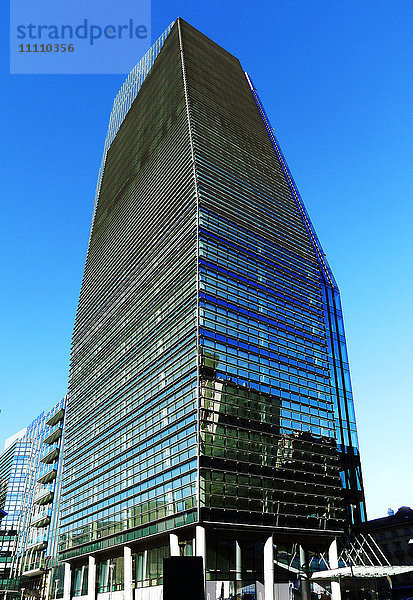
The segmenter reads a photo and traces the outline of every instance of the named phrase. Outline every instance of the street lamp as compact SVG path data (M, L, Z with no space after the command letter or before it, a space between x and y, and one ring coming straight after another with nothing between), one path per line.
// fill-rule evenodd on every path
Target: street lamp
M109 594L109 600L111 600L111 596L113 579L113 573L115 566L114 562L109 564L110 575L110 579Z

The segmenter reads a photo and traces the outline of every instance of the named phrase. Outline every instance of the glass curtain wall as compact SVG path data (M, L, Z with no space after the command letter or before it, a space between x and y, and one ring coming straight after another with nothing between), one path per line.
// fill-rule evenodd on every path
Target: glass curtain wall
M188 124L183 85L178 34L174 26L108 150L91 235L73 336L66 438L67 468L64 476L61 509L61 557L67 558L90 551L194 522L196 518L196 426L197 420L196 299L196 203Z
M305 529L329 536L364 519L364 503L353 405L339 293L254 87L237 59L179 19L171 30L111 143L107 146L73 336L66 441L66 462L61 503L60 556L65 560L111 548L196 523L211 524L289 529L294 544ZM219 580L218 571L229 577L237 566L237 539L233 535L226 547L209 548L208 576ZM159 585L160 539L154 539L155 555L140 549L135 560L136 585ZM263 542L257 536L255 548L243 547L246 563L256 570ZM108 568L102 562L98 585L104 589ZM247 586L253 581L241 568Z
M352 504L352 519L355 523L363 518L363 499L348 365L338 292L327 278L327 267L320 262L313 234L305 220L284 164L278 156L261 111L238 60L187 24L182 23L182 34L199 198L199 334L201 369L201 446L200 453L201 515L204 520L338 531L346 524L348 505Z

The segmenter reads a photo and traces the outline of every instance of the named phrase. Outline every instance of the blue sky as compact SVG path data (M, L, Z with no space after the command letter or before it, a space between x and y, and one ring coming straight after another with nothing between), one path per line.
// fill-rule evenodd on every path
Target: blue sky
M369 518L385 515L388 507L413 505L412 450L413 329L412 238L413 204L413 3L409 1L258 0L254 3L234 0L201 2L153 0L152 9L152 34L155 39L178 14L237 56L253 78L340 287L346 326ZM1 156L2 208L0 252L2 286L1 313L0 443L58 400L66 392L71 332L79 293L90 226L95 187L112 101L125 77L104 75L8 75L8 15L2 2L1 27Z

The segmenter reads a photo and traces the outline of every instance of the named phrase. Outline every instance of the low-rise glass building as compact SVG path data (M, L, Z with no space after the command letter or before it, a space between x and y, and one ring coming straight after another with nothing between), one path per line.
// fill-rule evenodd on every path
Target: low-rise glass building
M28 474L30 459L30 446L24 438L26 429L6 441L4 450L0 455L0 508L2 515L0 522L0 589L17 589L18 581L12 577L12 567L13 559L16 554L17 533L25 490L25 484Z
M0 562L2 570L2 589L19 593L24 589L26 595L33 597L48 597L52 568L57 566L57 545L59 505L62 464L62 453L63 425L66 402L65 397L50 410L41 414L24 430L15 436L0 456L0 505L8 514L0 521Z

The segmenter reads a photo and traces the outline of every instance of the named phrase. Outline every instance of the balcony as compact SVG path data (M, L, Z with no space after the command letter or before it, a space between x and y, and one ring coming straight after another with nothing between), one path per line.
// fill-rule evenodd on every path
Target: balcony
M57 461L59 457L60 451L59 447L56 447L51 450L47 450L49 451L44 455L41 457L40 461L45 464L52 464Z
M52 511L53 510L49 509L48 510L41 513L38 513L33 516L32 519L30 526L34 528L42 528L47 527L50 523L51 519Z
M64 415L64 410L65 409L61 408L46 422L46 425L51 426L53 426L63 421Z
M34 549L38 550L38 547L43 546L47 546L48 542L48 531L45 530L35 531L32 530L28 535L27 544L24 551L25 554Z
M44 557L40 557L27 563L23 566L22 575L26 577L35 577L44 573L45 571L45 562Z
M52 503L54 498L54 491L49 489L46 489L41 493L36 496L34 500L34 504L40 506L44 506Z
M55 480L57 475L57 469L53 467L44 473L37 481L38 484L48 484Z
M58 424L52 428L51 429L47 436L44 440L44 443L50 445L54 443L59 439L61 438L62 434L62 427Z
M48 542L44 540L39 540L41 541L35 541L31 543L30 543L26 546L26 550L27 552L32 551L41 551L46 549L48 544Z

